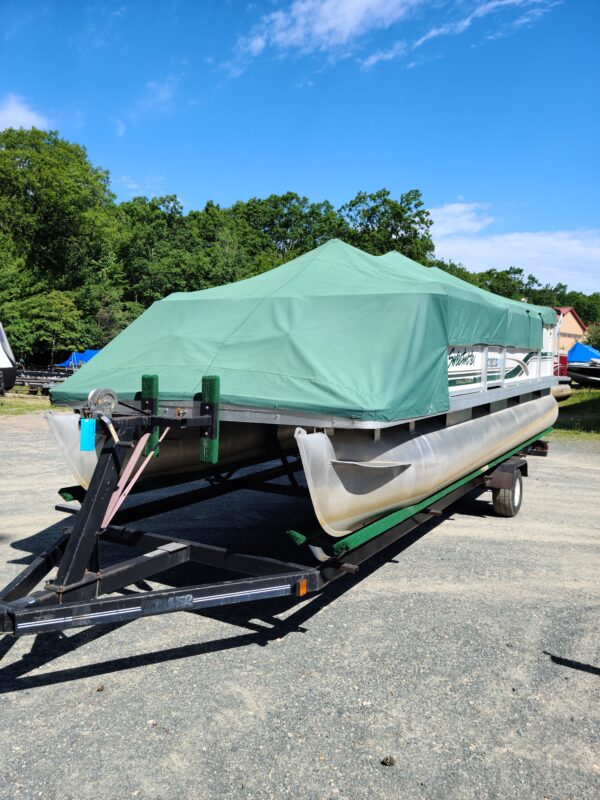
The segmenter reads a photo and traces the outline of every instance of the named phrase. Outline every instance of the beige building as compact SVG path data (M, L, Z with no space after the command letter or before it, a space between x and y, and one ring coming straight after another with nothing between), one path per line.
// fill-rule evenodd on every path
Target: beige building
M574 307L555 307L555 310L559 316L560 324L560 331L558 345L559 349L559 353L567 353L570 348L577 342L585 340L588 328L578 315Z

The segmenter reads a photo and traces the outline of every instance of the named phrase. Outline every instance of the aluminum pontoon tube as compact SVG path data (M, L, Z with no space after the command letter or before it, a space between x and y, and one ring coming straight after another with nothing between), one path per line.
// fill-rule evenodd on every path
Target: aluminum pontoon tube
M369 431L336 430L333 436L318 432L310 433L299 427L295 434L316 515L323 529L332 536L340 537L393 510L416 503L552 426L559 412L555 398L549 394L487 415L448 427L442 427L426 420L420 423L415 434L403 427L384 429L377 441Z
M241 462L254 459L267 461L278 457L281 452L295 451L294 428L289 426L256 425L222 422L220 427L219 448L219 461L217 466L203 463L199 460L200 436L198 429L171 430L161 445L159 458L152 459L140 479L142 485L145 479L189 473L199 476L213 474L221 468L225 470ZM99 439L96 452L82 452L79 448L79 414L56 414L49 411L45 416L51 431L63 454L77 482L87 489L96 465L101 444Z

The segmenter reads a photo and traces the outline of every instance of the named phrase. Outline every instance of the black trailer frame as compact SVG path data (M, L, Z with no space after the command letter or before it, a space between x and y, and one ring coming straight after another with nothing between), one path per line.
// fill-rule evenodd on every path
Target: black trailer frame
M218 439L218 402L200 402L197 415L158 416L156 402L142 398L141 408L109 419L100 412L93 412L103 430L104 442L93 477L79 509L57 504L56 509L75 514L72 526L67 527L51 548L35 557L22 573L0 592L0 631L16 636L63 630L76 627L126 622L139 617L287 596L303 596L320 590L344 574L357 572L360 564L433 518L439 517L448 506L475 489L505 489L513 484L516 473L527 474L526 454L546 455L546 444L533 439L497 460L490 468L479 470L417 512L373 538L336 557L330 549L330 557L315 566L278 560L134 528L122 524L176 509L242 489L246 489L298 496L308 493L294 478L301 465L298 457L281 454L281 464L236 477L215 472L207 486L128 507L118 512L108 525L101 526L120 478L127 451L144 433L155 436L152 448L158 449L158 432L171 427L199 427L207 438ZM140 590L140 583L185 563L219 568L239 576L232 580L156 590ZM101 569L99 547L102 541L138 548L143 554ZM56 576L35 592L36 587L57 566ZM289 485L271 482L287 475Z

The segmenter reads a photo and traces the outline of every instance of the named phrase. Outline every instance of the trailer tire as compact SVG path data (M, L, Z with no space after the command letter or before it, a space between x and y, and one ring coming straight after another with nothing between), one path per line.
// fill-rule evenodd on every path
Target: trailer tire
M521 506L523 493L523 481L521 471L517 468L514 472L512 487L507 489L492 489L493 499L493 507L496 514L505 517L514 517L519 511Z

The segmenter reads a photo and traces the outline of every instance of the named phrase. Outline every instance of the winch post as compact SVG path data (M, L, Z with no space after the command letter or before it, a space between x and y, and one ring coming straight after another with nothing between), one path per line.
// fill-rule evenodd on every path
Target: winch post
M57 575L54 581L48 584L48 588L60 591L61 587L81 581L90 566L96 567L96 560L97 536L110 499L116 487L126 454L126 448L116 446L111 437L105 436L102 450L80 510L76 517L64 554L60 562ZM132 431L124 431L124 437L131 437Z

